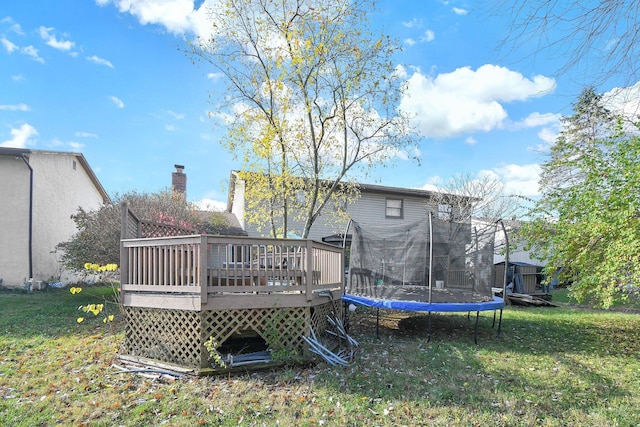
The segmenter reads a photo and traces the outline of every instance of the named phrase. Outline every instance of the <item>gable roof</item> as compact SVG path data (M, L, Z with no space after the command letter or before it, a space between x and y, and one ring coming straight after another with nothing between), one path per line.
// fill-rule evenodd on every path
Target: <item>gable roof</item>
M74 156L78 162L83 168L96 189L97 189L105 203L110 202L110 197L96 176L83 154L74 152L49 151L45 150L33 150L25 148L20 148L0 147L0 156L23 157L28 157L29 154L44 154L61 155Z
M425 198L431 198L444 195L447 195L451 197L457 197L461 199L465 199L476 200L476 197L466 196L457 196L453 194L443 192L419 189L412 188L394 187L372 184L356 183L357 186L361 193L373 193L391 195L412 197ZM236 181L238 178L238 170L232 170L230 175L227 209L230 213L235 191Z

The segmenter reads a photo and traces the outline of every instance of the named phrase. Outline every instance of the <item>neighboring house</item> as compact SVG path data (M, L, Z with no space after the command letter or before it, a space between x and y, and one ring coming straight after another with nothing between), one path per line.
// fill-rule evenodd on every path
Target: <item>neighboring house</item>
M543 267L546 263L537 259L532 256L531 252L524 249L525 243L521 241L518 241L513 232L520 227L520 221L516 220L505 220L505 227L509 240L509 260L508 261ZM495 246L497 250L494 259L494 265L505 261L505 255L504 251L506 240L501 227L499 227L496 236Z
M365 184L359 184L360 197L347 206L347 212L352 219L363 225L376 225L410 223L422 219L431 211L436 215L450 215L451 207L438 205L436 193L430 191ZM255 224L247 223L245 219L245 181L240 179L237 172L232 171L230 181L227 212L234 213L240 224L247 232L250 237L264 237L258 230ZM321 215L313 225L308 238L320 241L329 241L335 243L341 243L341 236L347 227L347 222L336 223ZM290 220L289 230L302 230L303 224Z
M56 252L56 245L70 239L77 229L71 217L81 207L86 210L94 210L109 201L109 197L83 155L79 153L61 152L0 147L0 278L4 287L17 287L32 279L34 284L39 281L45 282L52 278L64 282L69 280L60 269L60 253Z

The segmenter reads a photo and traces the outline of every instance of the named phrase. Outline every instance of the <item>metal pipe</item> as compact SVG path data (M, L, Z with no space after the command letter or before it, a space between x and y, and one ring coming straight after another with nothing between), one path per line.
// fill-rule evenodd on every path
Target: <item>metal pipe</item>
M429 211L429 243L430 241L429 250L429 269L428 276L429 288L428 286L429 292L429 296L428 301L430 305L432 301L432 280L433 258L433 235L432 220L433 212Z
M505 262L503 280L503 299L506 304L507 301L506 287L507 285L507 277L509 262L509 243L508 234L506 228L502 219L499 220L504 234L505 240Z
M29 279L33 279L33 178L34 172L23 152L20 157L29 169L30 171L29 196L29 220L28 245Z

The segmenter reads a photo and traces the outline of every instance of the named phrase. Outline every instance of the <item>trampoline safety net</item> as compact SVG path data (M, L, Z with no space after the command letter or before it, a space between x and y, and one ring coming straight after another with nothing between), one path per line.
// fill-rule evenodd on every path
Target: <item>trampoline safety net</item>
M353 295L377 299L425 302L429 303L482 302L492 300L493 262L496 223L462 223L438 219L430 215L416 222L393 226L363 226L352 220L351 229L352 235L348 279L345 293Z

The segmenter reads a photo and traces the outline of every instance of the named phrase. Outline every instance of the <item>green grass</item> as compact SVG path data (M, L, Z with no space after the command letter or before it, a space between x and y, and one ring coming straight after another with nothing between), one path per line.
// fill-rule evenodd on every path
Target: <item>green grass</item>
M613 304L611 310L615 311L632 312L640 312L640 299L630 297L625 301L619 301ZM570 293L569 288L560 288L552 291L553 301L564 305L578 305L577 301ZM594 304L585 303L584 306L589 306Z
M314 365L210 378L187 378L172 381L120 373L114 368L116 349L122 340L122 319L106 326L97 318L77 324L78 305L100 302L109 296L111 288L91 287L74 296L67 290L52 290L32 293L0 292L0 426L128 426L151 425L186 426L208 425L355 426L437 425L560 426L640 426L640 315L584 309L566 304L556 308L507 308L504 313L501 337L496 337L491 314L481 315L478 345L473 345L473 327L465 314L433 315L433 335L430 342L426 336L427 316L382 310L380 340L375 335L375 312L359 308L351 317L351 333L362 345L355 364L347 368L332 368L321 362Z

